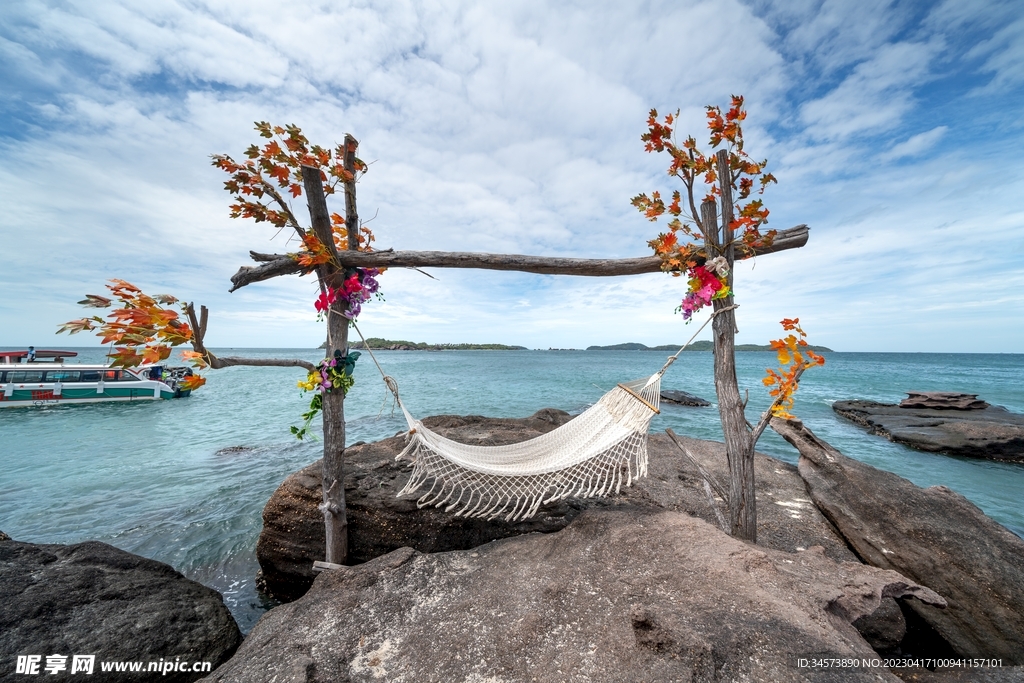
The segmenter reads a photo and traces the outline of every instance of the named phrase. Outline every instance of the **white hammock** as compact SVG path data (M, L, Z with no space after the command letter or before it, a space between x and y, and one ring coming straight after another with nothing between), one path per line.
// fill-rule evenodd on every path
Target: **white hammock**
M630 487L634 478L647 475L647 434L651 418L659 411L661 373L646 378L618 385L580 415L554 430L524 442L500 446L478 446L462 444L446 438L425 427L402 407L410 428L410 443L396 459L410 459L414 464L412 475L398 496L414 493L433 478L431 488L418 499L418 506L444 506L458 516L494 518L503 514L508 522L532 517L542 504L570 497L584 498L618 493L623 483Z
M659 411L661 377L670 366L715 315L736 306L717 310L679 351L668 359L662 369L650 377L619 384L583 413L556 429L524 442L500 446L477 446L458 443L430 430L408 412L398 396L397 383L384 373L358 328L355 328L401 408L409 426L409 444L395 459L413 461L413 472L398 497L416 492L430 482L430 487L417 501L418 507L443 506L457 516L494 518L503 515L508 522L532 517L543 504L571 497L583 498L607 495L647 474L648 456L647 448L649 423Z

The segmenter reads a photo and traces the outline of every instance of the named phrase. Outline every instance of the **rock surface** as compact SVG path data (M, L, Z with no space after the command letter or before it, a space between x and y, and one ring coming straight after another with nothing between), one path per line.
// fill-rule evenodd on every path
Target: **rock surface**
M750 546L691 516L626 507L582 513L562 532L503 539L473 550L425 555L404 548L365 564L322 573L303 599L273 609L260 620L234 657L207 679L226 682L301 681L470 681L474 682L563 681L899 681L885 669L834 672L797 669L796 658L803 655L876 656L849 622L877 609L883 596L913 596L941 604L941 598L897 574L856 563L834 563L819 548L793 554Z
M516 523L459 518L434 507L417 509L415 498L395 498L408 479L411 464L393 460L405 445L403 436L351 447L346 453L346 494L349 525L350 564L364 562L405 546L426 553L469 549L497 539L533 532L554 532L566 527L582 510L633 505L651 509L683 512L716 523L695 468L664 434L654 434L649 441L649 475L611 498L570 500L543 507L534 518ZM293 599L303 594L313 582L312 561L324 559L324 521L317 507L321 500L321 462L317 461L284 479L263 510L264 527L257 544L261 587L279 599ZM793 552L818 544L835 561L856 559L832 527L815 508L795 467L758 454L755 461L759 515L759 543L766 547ZM566 412L547 408L526 419L501 419L472 416L437 416L424 419L425 426L464 443L495 445L521 441L551 430L571 418ZM728 478L724 444L683 438L682 442L712 475L725 485Z
M1024 664L1024 540L987 517L967 499L943 486L921 489L903 478L848 458L817 438L799 422L774 420L771 426L800 450L799 470L817 507L829 518L862 560L876 567L894 570L942 595L950 604L943 611L912 601L905 603L931 625L960 656L1001 658L1004 664Z
M940 669L931 672L926 668L919 668L899 670L898 674L905 683L1024 683L1024 667L999 666L995 667L978 667L968 668Z
M908 398L902 400L898 406L902 408L916 409L965 410L976 410L988 408L990 404L977 398L977 394L967 394L952 392L913 392L908 392Z
M1024 463L1024 415L1012 413L1000 407L990 406L982 409L956 410L931 408L915 409L869 401L854 400L833 402L833 410L840 415L867 428L872 432L919 450L969 457L1018 462Z
M712 404L706 400L683 391L675 390L661 390L660 397L662 401L674 404L697 407L706 407Z
M215 668L230 657L242 641L241 633L218 592L188 579L166 564L143 558L96 541L70 545L39 545L0 539L0 663L0 680L27 680L26 676L13 674L17 655L42 655L41 674L48 655L57 654L68 656L66 676L70 675L72 655L95 655L94 676L98 681L147 681L146 673L100 673L100 661L149 661L167 660L208 661ZM195 681L202 673L170 672L155 678L166 681Z

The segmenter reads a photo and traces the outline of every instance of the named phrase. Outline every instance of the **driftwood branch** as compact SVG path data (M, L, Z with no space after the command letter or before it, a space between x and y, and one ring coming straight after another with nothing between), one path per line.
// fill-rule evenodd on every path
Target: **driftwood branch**
M703 480L703 487L710 506L714 513L722 530L726 533L730 533L730 528L714 499L712 488L727 506L728 504L728 495L724 489L679 440L678 436L670 429L666 429L666 433L683 454L698 471Z
M311 372L316 369L315 365L310 362L300 359L266 359L235 357L218 357L207 351L208 356L213 361L210 366L218 369L231 366L284 367L301 367Z
M338 264L343 267L386 268L402 267L421 268L429 267L466 268L527 272L540 274L590 276L620 276L659 272L662 268L662 260L656 256L616 259L586 259L507 254L428 251L398 251L360 252L349 250L338 252ZM274 255L249 252L253 259L263 263L259 266L242 266L232 278L231 292L249 284L288 274L304 274L309 272L287 255ZM808 241L809 229L806 225L800 225L778 232L772 245L753 249L754 256L802 247Z
M261 262L270 262L284 258L288 256L277 254L267 254L250 251L250 256L254 261Z
M304 276L315 269L303 267L288 255L279 255L274 260L266 262L259 266L242 266L239 270L231 279L233 286L229 291L234 291L243 286L283 275L299 274ZM268 256L262 254L258 256Z
M189 303L184 308L194 334L190 342L194 350L202 355L211 368L216 369L233 366L290 367L301 367L311 372L316 369L316 365L301 359L267 359L232 357L218 357L206 348L204 342L208 318L208 310L206 306L201 306L201 315L197 318L193 304Z

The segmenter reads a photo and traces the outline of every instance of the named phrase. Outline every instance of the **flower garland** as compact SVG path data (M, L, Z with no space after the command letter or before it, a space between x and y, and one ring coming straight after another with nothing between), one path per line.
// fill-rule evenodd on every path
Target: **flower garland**
M351 273L344 281L340 287L334 288L328 287L320 294L315 303L315 307L318 313L317 319L322 320L329 310L332 304L338 301L343 301L347 304L342 315L353 321L361 311L361 304L369 300L373 294L379 294L379 284L376 279L381 270L373 268L355 268L345 272Z
M356 359L360 356L360 352L351 352L346 356L342 356L337 350L333 358L326 358L322 360L317 368L309 373L305 381L298 381L297 386L305 392L310 391L315 392L310 403L309 410L301 415L304 420L302 428L292 426L291 431L300 441L308 434L312 421L322 410L323 395L339 389L346 395L348 391L354 384L352 373Z
M708 305L714 300L725 298L732 294L727 282L729 272L727 260L720 256L707 262L702 266L696 266L689 269L689 290L676 310L682 313L685 320L689 321L695 312Z

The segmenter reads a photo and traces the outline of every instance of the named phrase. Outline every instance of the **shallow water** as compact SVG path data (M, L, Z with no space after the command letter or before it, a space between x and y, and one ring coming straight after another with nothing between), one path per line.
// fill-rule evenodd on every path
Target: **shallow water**
M243 630L248 631L268 605L254 591L255 549L264 504L285 476L319 457L320 442L297 442L289 432L309 402L294 383L305 374L300 369L236 367L207 372L208 384L189 398L170 401L0 410L0 529L18 540L40 543L73 543L93 539L170 564L189 577L220 590ZM943 484L963 494L1000 523L1024 536L1024 466L919 453L873 435L835 415L830 406L834 400L856 398L898 403L907 390L964 391L1016 412L1024 412L1024 355L828 353L826 366L806 372L794 411L816 433L845 454L907 478L921 486ZM578 413L618 382L650 375L661 367L667 354L660 352L512 351L378 352L384 370L398 379L404 403L415 416L452 413L522 418L546 406ZM406 429L405 421L393 413L378 372L364 353L355 372L356 384L345 401L349 442L376 440ZM692 408L663 404L651 431L669 428L697 438L721 440L716 408ZM687 353L667 372L662 388L680 389L714 401L711 353ZM772 353L737 353L739 385L750 392L749 419L770 402L759 380L775 359ZM759 443L758 450L795 464L797 451L769 430ZM256 349L243 352L255 357L300 357L316 362L320 351ZM80 349L79 362L102 362L102 349Z

